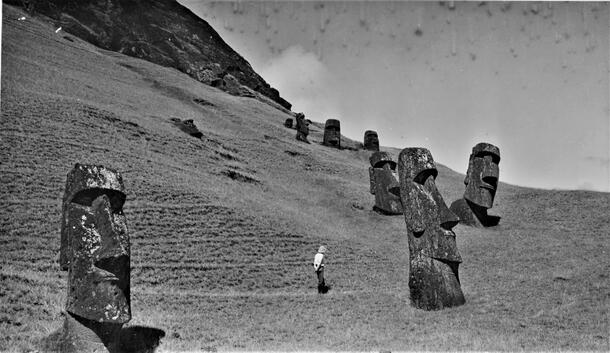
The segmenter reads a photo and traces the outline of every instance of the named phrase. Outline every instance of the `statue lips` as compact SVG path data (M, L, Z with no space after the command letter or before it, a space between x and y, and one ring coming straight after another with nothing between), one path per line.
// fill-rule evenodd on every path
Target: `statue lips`
M480 187L480 188L485 189L492 191L495 191L496 189L497 188L493 185L483 182L481 186Z
M114 285L118 285L118 283L120 280L118 276L113 273L106 270L100 268L96 266L94 269L93 274L93 281L97 283L104 282L109 283Z

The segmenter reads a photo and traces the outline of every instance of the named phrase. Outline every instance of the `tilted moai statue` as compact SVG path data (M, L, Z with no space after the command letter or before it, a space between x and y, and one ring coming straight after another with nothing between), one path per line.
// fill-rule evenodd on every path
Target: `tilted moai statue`
M371 130L367 130L364 134L364 140L363 145L365 150L375 151L379 151L379 141L377 132Z
M193 119L180 120L179 118L171 118L172 123L177 126L180 130L196 138L201 139L202 135L204 134L200 131L198 129L194 123Z
M60 260L61 269L68 269L68 291L64 326L60 346L62 352L116 352L122 325L131 320L130 295L130 244L123 207L126 198L122 177L118 172L102 166L76 164L73 170L68 174L63 202Z
M307 137L309 133L309 121L305 119L305 115L302 113L297 113L295 117L296 119L296 131L297 129L296 139L303 142L310 143L307 138Z
M291 118L287 118L284 123L284 126L291 129L293 126L293 119Z
M455 201L451 205L450 209L460 218L461 223L472 226L481 226L485 227L497 225L501 217L487 214L488 209L492 207L498 185L500 154L499 148L489 143L479 143L473 147L472 152L469 158L469 164L466 176L464 180L466 187L463 198Z
M456 245L455 233L451 229L458 223L458 219L447 207L435 184L435 180L438 173L429 150L422 148L404 148L398 158L399 189L391 189L395 194L399 194L402 202L408 234L410 267L409 274L409 284L411 301L413 306L426 310L436 310L461 305L465 303L459 280L458 267L462 260Z
M371 167L369 167L370 185L370 192L375 195L375 206L372 208L377 212L388 215L398 215L403 213L400 197L388 191L399 186L396 171L396 164L392 159L389 153L385 152L374 152L370 158Z
M323 141L323 145L329 146L337 148L340 148L341 135L340 132L340 121L335 119L328 119L325 124L324 134Z

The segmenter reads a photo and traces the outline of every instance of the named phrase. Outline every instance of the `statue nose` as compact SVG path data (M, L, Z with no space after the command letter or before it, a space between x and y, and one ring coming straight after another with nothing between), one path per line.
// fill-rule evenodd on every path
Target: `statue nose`
M388 190L389 192L397 197L400 197L400 189L399 185L395 185L395 186L388 187Z
M497 184L498 178L493 176L484 176L483 178L483 182L495 188L497 187Z
M486 163L484 166L482 174L483 178L491 177L497 179L499 175L499 168L497 164L495 163Z
M448 208L444 202L439 205L440 209L440 224L441 228L448 230L450 230L454 227L459 223L459 217L458 217Z
M400 186L397 180L392 176L391 180L389 183L387 187L387 189L389 193L394 195L400 197Z

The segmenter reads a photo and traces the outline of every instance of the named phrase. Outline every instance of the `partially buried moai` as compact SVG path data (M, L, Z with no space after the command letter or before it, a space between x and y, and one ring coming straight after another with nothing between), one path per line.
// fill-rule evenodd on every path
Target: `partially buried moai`
M76 164L67 177L66 187L63 202L63 212L61 236L60 262L61 268L68 271L68 288L65 319L60 345L60 352L115 352L119 343L120 332L123 325L131 319L130 296L130 242L123 207L125 200L124 185L121 175L114 170L101 166Z
M428 310L436 310L465 304L465 299L461 289L458 272L458 267L462 260L457 248L455 234L451 229L458 223L458 219L447 207L435 184L435 180L438 173L432 156L426 148L406 148L401 151L398 161L398 170L400 187L392 189L395 194L399 194L402 201L408 236L410 265L409 274L409 283L411 303L417 308Z
M291 129L293 126L293 119L291 118L287 118L284 123L284 126Z
M500 151L498 147L488 143L479 143L473 147L469 160L469 164L466 177L463 182L466 186L463 198L455 201L451 204L450 209L460 218L460 222L467 225L488 227L497 225L501 217L487 214L488 209L492 208L498 184L499 173Z
M369 167L370 185L370 192L375 195L375 206L372 208L379 213L390 215L398 215L403 213L400 197L388 191L399 186L396 174L396 164L392 159L390 154L386 152L374 152L370 158L371 167Z
M325 124L324 134L323 139L323 145L329 146L331 147L340 148L341 137L340 130L340 121L335 119L328 119Z
M296 121L296 129L297 131L296 135L296 139L303 142L310 143L307 138L307 137L309 133L309 121L305 119L305 115L302 113L297 113L295 117Z
M379 141L377 132L371 130L367 130L364 134L364 138L363 145L365 150L375 151L379 151Z

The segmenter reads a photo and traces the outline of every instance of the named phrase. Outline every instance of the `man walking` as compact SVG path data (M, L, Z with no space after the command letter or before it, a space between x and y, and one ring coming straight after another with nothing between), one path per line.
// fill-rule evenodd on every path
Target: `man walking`
M324 255L327 250L325 246L320 246L317 254L315 255L313 265L317 276L318 282L318 293L324 294L328 292L329 287L326 286L324 276Z

